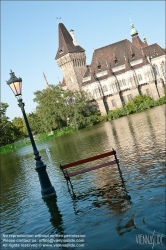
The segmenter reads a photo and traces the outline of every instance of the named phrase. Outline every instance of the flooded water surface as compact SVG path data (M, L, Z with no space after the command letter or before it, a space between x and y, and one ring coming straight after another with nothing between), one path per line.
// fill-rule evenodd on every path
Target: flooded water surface
M118 119L111 122L107 122L47 141L36 143L42 159L47 166L47 171L57 196L46 200L42 200L40 185L35 169L35 162L31 146L24 147L16 152L1 156L1 221L2 227L1 234L1 249L47 249L70 249L91 250L96 249L100 250L111 249L165 249L165 154L165 106L160 106L145 112ZM63 164L86 158L112 150L112 147L116 150L122 173L121 177L118 170L117 165L113 165L72 177L73 190L68 191L67 185L59 166ZM52 151L49 155L44 151L46 146ZM83 168L93 166L94 163L84 164ZM81 167L73 167L74 171Z

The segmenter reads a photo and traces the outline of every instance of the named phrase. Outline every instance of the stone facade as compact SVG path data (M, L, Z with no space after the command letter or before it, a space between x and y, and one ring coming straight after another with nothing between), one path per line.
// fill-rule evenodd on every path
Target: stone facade
M66 54L61 58L57 59L57 63L60 68L61 68L64 79L67 84L67 88L71 90L79 90L81 87L82 83L82 79L85 73L86 69L86 57L84 52L80 53L70 53Z
M101 114L106 114L110 110L122 107L122 104L127 102L138 95L141 94L150 96L156 100L164 95L164 86L166 85L165 76L166 72L165 63L165 53L161 47L157 44L148 45L145 38L143 43L138 35L138 31L134 27L133 23L131 21L131 30L132 42L126 39L118 42L95 50L92 57L92 63L86 67L86 59L85 50L78 45L74 36L74 31L72 30L70 35L63 24L59 24L59 48L56 56L56 60L63 73L63 87L72 90L79 90L81 89L86 92L87 96L90 100L96 101L100 110Z

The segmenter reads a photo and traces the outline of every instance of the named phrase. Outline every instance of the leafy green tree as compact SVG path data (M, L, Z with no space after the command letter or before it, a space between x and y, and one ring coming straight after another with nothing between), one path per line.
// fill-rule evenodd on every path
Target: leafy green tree
M12 123L15 129L15 130L19 131L17 132L18 134L18 139L19 139L23 138L27 136L27 133L25 128L25 124L23 118L19 117L15 117L12 121Z
M75 129L89 125L94 119L89 119L94 116L98 116L100 115L96 108L86 97L85 93L80 91L76 91L64 90L58 85L49 85L50 87L42 91L36 91L34 101L37 102L36 114L38 118L38 122L40 127L40 132L47 132L52 130L61 129L68 126L75 128Z
M6 111L9 105L6 103L0 102L0 146L2 146L13 142L14 140L15 135L16 131L15 132L13 125L12 127L12 123L8 120L10 119L6 116Z

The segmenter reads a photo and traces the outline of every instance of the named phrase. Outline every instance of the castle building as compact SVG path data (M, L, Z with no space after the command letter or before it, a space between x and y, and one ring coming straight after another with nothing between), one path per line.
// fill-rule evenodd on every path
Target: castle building
M63 23L59 23L59 47L55 58L59 67L61 68L63 76L62 86L71 90L81 90L85 91L89 99L96 102L102 115L105 114L110 110L122 107L123 104L140 94L148 95L155 99L157 99L164 96L164 87L166 86L166 82L165 78L166 74L165 51L156 43L149 46L145 37L143 41L139 37L137 29L136 30L132 21L130 21L131 29L130 34L132 38L131 42L127 39L125 39L98 49L94 50L90 66L86 64L86 59L85 50L80 46L78 44L75 38L73 29L69 33Z

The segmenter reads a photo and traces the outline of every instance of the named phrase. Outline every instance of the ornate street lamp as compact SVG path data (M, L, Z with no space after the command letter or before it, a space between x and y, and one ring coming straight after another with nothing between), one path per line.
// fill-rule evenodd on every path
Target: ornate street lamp
M21 108L22 112L25 122L30 139L35 157L34 159L36 160L36 165L35 170L37 171L39 178L41 186L41 190L42 198L48 197L49 196L56 195L55 189L54 188L51 184L49 177L46 170L46 166L42 161L36 146L29 124L25 111L24 107L25 105L23 102L21 95L22 80L21 78L17 78L12 70L11 70L10 74L10 78L7 82L7 83L12 90L14 94L17 98L19 104L17 105Z

